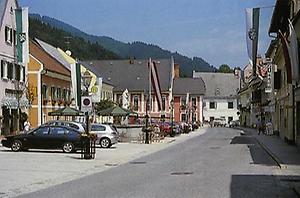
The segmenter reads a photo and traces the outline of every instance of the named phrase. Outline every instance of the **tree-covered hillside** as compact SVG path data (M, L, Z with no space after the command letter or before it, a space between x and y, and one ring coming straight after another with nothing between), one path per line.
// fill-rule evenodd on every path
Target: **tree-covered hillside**
M113 52L122 58L126 58L133 57L137 59L146 59L150 57L155 58L170 58L172 55L174 58L176 63L180 64L180 70L181 76L187 76L192 77L192 70L198 71L209 72L216 71L216 68L211 65L201 58L197 57L190 58L182 55L176 52L172 52L163 49L158 46L151 44L147 44L143 42L139 42L125 43L121 42L106 36L97 36L88 34L70 25L56 19L45 16L41 16L37 14L31 14L29 18L41 21L45 24L49 24L51 26L65 31L69 34L73 36L79 37L85 40L90 42L90 44L97 43L107 49ZM47 31L42 33L47 34Z
M56 28L35 18L29 18L29 34L30 38L37 38L46 42L56 47L58 47L64 50L69 50L72 52L72 56L81 60L88 60L95 59L99 60L108 59L119 59L120 57L116 54L104 48L96 42L93 43L82 38L77 36L72 35L72 34L61 29Z

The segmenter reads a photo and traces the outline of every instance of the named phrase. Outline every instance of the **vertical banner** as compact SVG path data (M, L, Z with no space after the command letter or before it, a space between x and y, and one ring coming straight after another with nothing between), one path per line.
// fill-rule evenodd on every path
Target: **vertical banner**
M81 94L82 96L81 89L81 66L77 61L75 65L76 79L76 100L77 108L78 106L81 111Z
M247 49L249 58L253 68L253 76L256 76L256 64L258 44L259 26L259 20L260 8L249 8L247 9L246 10L246 33Z
M26 7L24 8L22 8L16 9L15 13L16 19L16 51L17 59L19 63L23 63L25 66L28 62L29 56L29 50L28 24L28 8Z
M293 81L297 81L299 78L299 61L298 48L298 44L297 35L293 26L290 20L288 18L289 24L289 32L290 42L288 46L289 55L290 59L291 67L292 79Z
M129 94L128 89L124 89L126 90L122 93L122 108L127 109L129 109Z
M160 84L159 79L158 73L156 65L156 63L152 61L151 60L150 58L149 66L151 79L152 88L153 86L155 96L157 100L158 106L158 110L161 111L162 109L162 97Z

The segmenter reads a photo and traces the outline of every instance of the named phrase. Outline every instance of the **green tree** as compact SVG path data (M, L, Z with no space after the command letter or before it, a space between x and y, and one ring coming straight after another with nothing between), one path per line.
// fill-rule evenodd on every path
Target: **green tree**
M233 71L230 66L226 64L223 64L219 67L218 72L221 73L232 73Z

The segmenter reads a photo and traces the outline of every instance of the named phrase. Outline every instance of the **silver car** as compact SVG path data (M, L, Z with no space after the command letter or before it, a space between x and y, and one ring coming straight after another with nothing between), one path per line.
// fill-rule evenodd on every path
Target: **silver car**
M91 133L93 133L97 135L97 139L96 144L98 144L103 148L110 148L112 145L117 143L119 136L116 127L109 125L93 123L91 125Z
M73 128L77 130L81 133L85 133L86 126L85 123L83 123L75 121L71 121L55 120L51 120L53 121L49 121L46 123L42 125L53 126L67 126Z

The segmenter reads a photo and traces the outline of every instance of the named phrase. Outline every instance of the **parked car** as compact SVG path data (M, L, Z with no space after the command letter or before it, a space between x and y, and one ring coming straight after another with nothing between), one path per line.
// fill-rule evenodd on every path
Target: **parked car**
M103 148L110 148L112 145L117 143L119 138L119 135L115 126L102 124L92 123L91 126L91 133L93 133L97 135L96 145L97 144L98 144Z
M167 122L163 122L159 124L159 128L162 133L163 131L163 133L165 137L169 135L173 135L171 133L171 124Z
M215 118L213 121L213 126L216 127L225 127L226 125L226 119L224 118Z
M42 125L53 126L67 126L75 129L81 132L82 133L84 133L86 128L86 124L84 123L79 122L75 121L69 121L57 120L54 120L50 121Z
M235 127L240 126L240 121L238 120L234 120L229 122L229 127Z
M81 132L73 128L66 126L47 125L43 125L32 130L27 133L17 135L7 136L1 141L2 145L11 149L16 152L18 151L32 149L62 149L62 151L68 153L73 152L81 148L82 137Z

